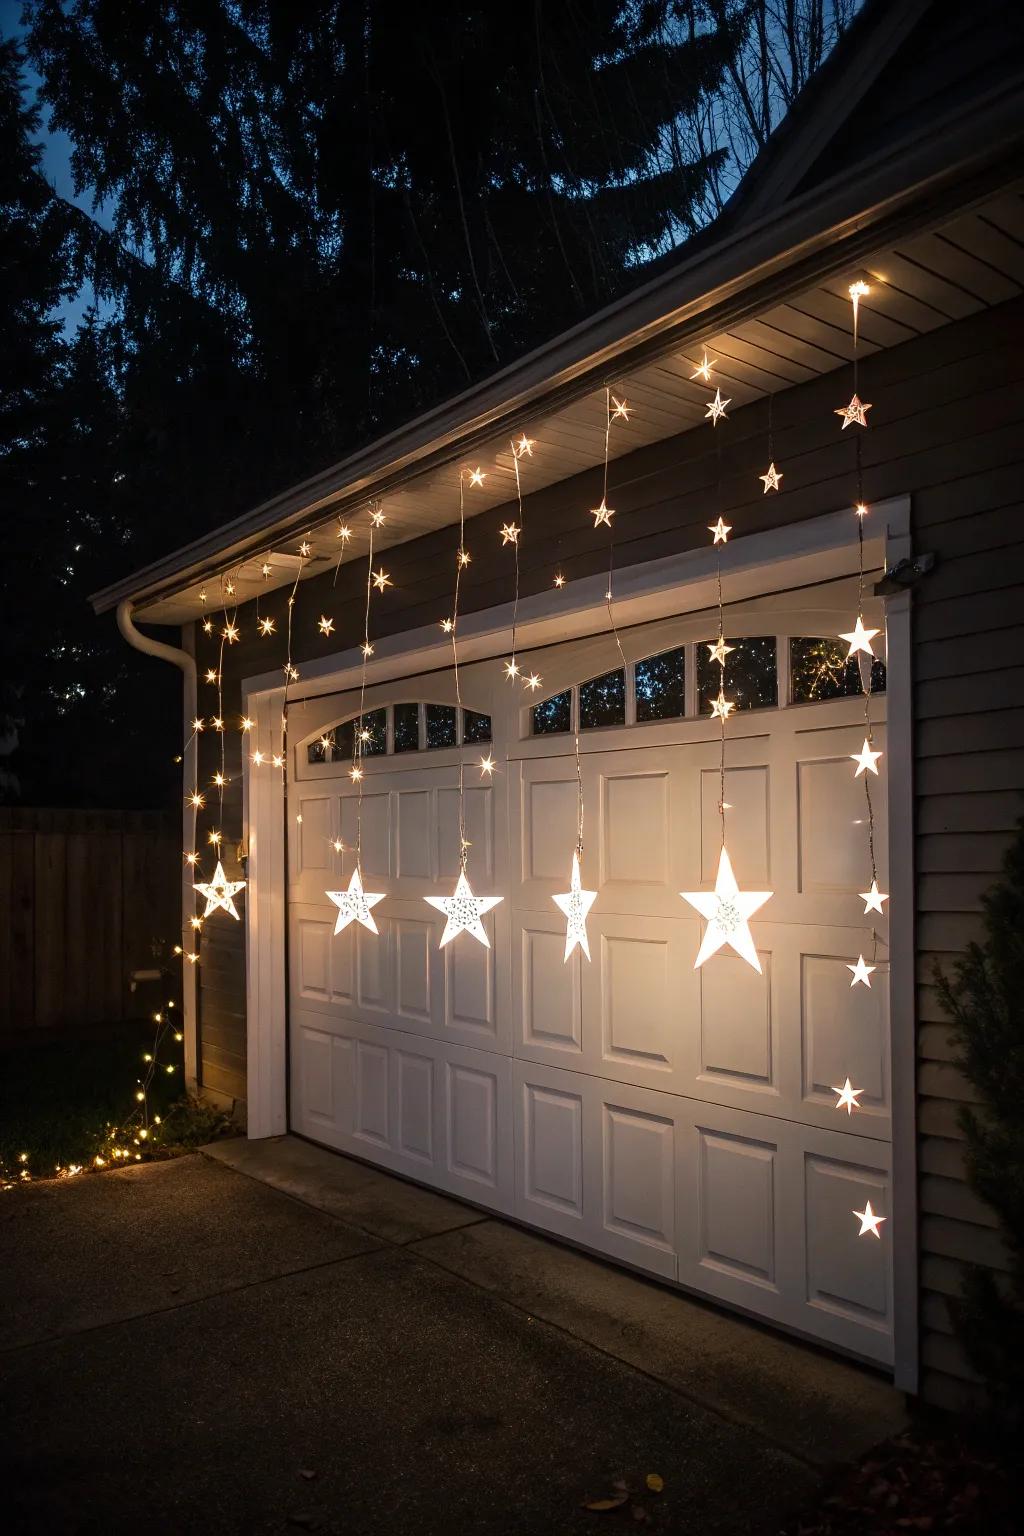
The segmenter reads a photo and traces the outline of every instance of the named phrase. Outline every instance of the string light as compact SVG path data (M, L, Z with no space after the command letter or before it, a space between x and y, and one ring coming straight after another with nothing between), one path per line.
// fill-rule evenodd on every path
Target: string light
M205 680L207 684L216 685L219 680L219 674L215 668L208 668L205 674Z
M560 572L554 576L554 586L559 589L563 588L566 583L566 577Z
M202 627L205 634L212 635L214 626L212 619L208 618L203 621Z
M239 629L233 622L229 622L225 627L223 631L223 637L229 644L233 644L237 643L240 637Z
M526 456L532 457L535 444L535 440L528 438L524 432L515 448L516 457L519 458Z
M710 383L712 369L716 366L717 360L709 359L705 348L701 363L697 364L695 370L691 376L691 381L699 380L704 383Z
M732 530L731 525L726 525L723 518L720 515L715 525L709 525L709 529L713 534L713 544L717 545L720 543L725 544L728 540L728 535Z
M878 1227L888 1218L877 1214L873 1211L870 1200L866 1200L865 1211L853 1211L854 1215L860 1220L861 1226L858 1235L862 1236L870 1232L877 1238L882 1237Z
M520 530L513 522L502 525L501 529L502 545L505 546L510 542L515 543L518 541Z
M481 776L492 777L495 770L495 763L492 754L488 753L486 756L480 759L479 765Z
M835 409L834 413L842 418L842 431L854 424L863 427L867 427L866 413L872 408L871 403L862 403L858 396L855 392L847 406Z
M865 903L864 916L873 911L883 914L882 904L889 899L888 894L879 892L877 880L873 878L869 891L857 893Z
M373 574L373 585L379 592L383 593L387 587L393 584L388 574L382 568Z
M863 653L874 660L874 652L870 642L881 632L876 628L868 629L864 626L862 616L858 614L854 630L850 632L840 634L839 638L847 642L849 647L848 660L858 653Z
M244 889L246 881L229 881L225 874L222 863L219 859L211 882L197 882L193 888L206 898L207 905L202 917L207 918L215 911L224 910L238 922L239 915L232 898Z
M711 401L707 402L706 419L710 419L715 427L720 419L725 419L727 415L726 408L732 401L727 398L723 400L720 388L716 388L715 398Z
M586 927L587 916L597 897L597 892L583 889L581 883L580 860L580 847L582 840L581 835L573 855L569 892L553 895L552 899L567 918L566 938L563 961L564 963L578 944L589 962L591 957Z
M263 637L267 637L271 635L275 632L276 626L275 620L270 617L262 617L259 622L259 632Z
M446 917L446 924L438 946L442 949L462 932L466 932L485 947L490 949L490 942L481 922L481 917L493 909L504 899L500 896L476 897L473 893L464 868L460 872L453 895L449 897L428 896L423 899Z
M617 399L614 395L611 395L612 415L612 420L621 420L628 422L631 412L626 401Z
M520 541L518 536L512 540L514 559L514 591L511 642L511 659L504 667L506 680L514 682L520 671L516 661L518 612L520 591ZM518 534L521 535L525 525L524 508L520 467L520 459L525 455L532 456L533 443L524 433L517 444L515 440L510 441L515 479L518 510ZM460 478L460 508L463 500L462 482Z
M608 508L603 498L599 507L591 509L591 513L595 520L594 527L596 528L602 525L608 526L611 529L611 519L615 513L615 508Z
M863 772L868 771L877 777L878 773L877 762L884 754L880 751L871 750L869 739L865 738L863 746L859 753L850 754L850 759L857 764L855 777L859 777Z
M440 622L440 626L445 634L451 634L454 627L453 620L449 617L445 617Z
M334 620L325 615L321 615L318 623L318 627L321 634L325 636L330 636L334 629Z
M486 475L479 466L470 472L469 480L472 487L482 487Z
M768 494L771 491L779 491L783 473L777 470L775 463L772 460L766 473L758 477L764 483L764 494Z
M862 953L855 964L847 964L847 968L852 972L851 988L860 983L870 989L870 975L876 970L876 966L866 964Z
M845 1108L850 1117L855 1108L860 1108L859 1099L863 1093L864 1089L854 1089L848 1076L842 1088L833 1086L831 1090L838 1095L837 1103L834 1107L838 1110Z
M327 891L326 896L339 908L334 933L339 934L355 920L375 936L379 933L371 909L384 899L384 893L366 893L363 888L358 864L352 871L347 889L343 891Z

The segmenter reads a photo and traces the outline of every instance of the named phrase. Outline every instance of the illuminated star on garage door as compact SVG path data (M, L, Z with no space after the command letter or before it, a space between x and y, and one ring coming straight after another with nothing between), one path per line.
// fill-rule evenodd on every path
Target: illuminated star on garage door
M762 969L749 928L749 918L770 899L772 892L740 892L727 851L723 845L714 892L681 892L681 896L708 921L694 967L698 968L724 945L728 945L760 974Z
M216 909L223 909L238 922L239 915L232 898L245 887L246 881L228 881L221 861L218 861L213 878L209 883L196 883L193 888L206 898L206 907L203 917L209 917Z
M379 933L371 909L384 898L384 893L364 893L359 866L353 869L347 890L341 891L326 891L326 895L339 908L334 934L340 934L351 922L356 921L375 935Z
M574 851L569 892L551 896L553 900L567 918L566 942L563 960L567 961L577 943L589 961L591 957L586 927L588 913L596 898L597 892L582 889L578 852Z
M447 922L439 946L443 948L464 930L486 947L491 947L480 918L503 900L501 896L474 897L464 869L460 875L452 897L424 897L426 902L445 915Z

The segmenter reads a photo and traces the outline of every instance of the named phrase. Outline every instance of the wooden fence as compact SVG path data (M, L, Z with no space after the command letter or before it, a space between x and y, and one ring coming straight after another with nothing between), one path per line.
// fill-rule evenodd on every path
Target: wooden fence
M120 1020L140 1011L141 998L130 993L130 971L158 966L178 939L181 865L180 834L171 816L162 813L0 808L0 1033L65 1029Z

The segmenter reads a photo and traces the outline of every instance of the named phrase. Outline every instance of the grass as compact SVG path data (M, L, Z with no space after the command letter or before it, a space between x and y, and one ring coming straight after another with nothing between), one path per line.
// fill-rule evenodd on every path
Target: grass
M69 1038L19 1042L0 1051L0 1180L54 1177L59 1171L165 1156L215 1138L230 1126L223 1112L183 1097L183 1046L167 1031L147 1094L148 1128L136 1096L148 1067L143 1057L154 1048L154 1025L148 1021L130 1021Z

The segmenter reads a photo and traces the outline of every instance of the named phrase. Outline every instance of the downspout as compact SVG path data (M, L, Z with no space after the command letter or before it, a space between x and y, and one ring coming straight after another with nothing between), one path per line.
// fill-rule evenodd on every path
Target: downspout
M190 725L197 712L197 670L194 655L147 636L136 628L133 619L133 602L124 598L117 606L116 615L119 630L126 642L139 652L165 660L178 667L183 675L182 739L186 743L183 753L183 787L198 783L198 740ZM184 1070L186 1091L192 1095L198 1094L198 1044L196 966L182 962L182 1031L184 1039ZM192 950L194 937L185 917L193 905L192 872L188 865L183 865L181 896L181 947L186 952ZM183 847L191 847L192 815L183 791Z

